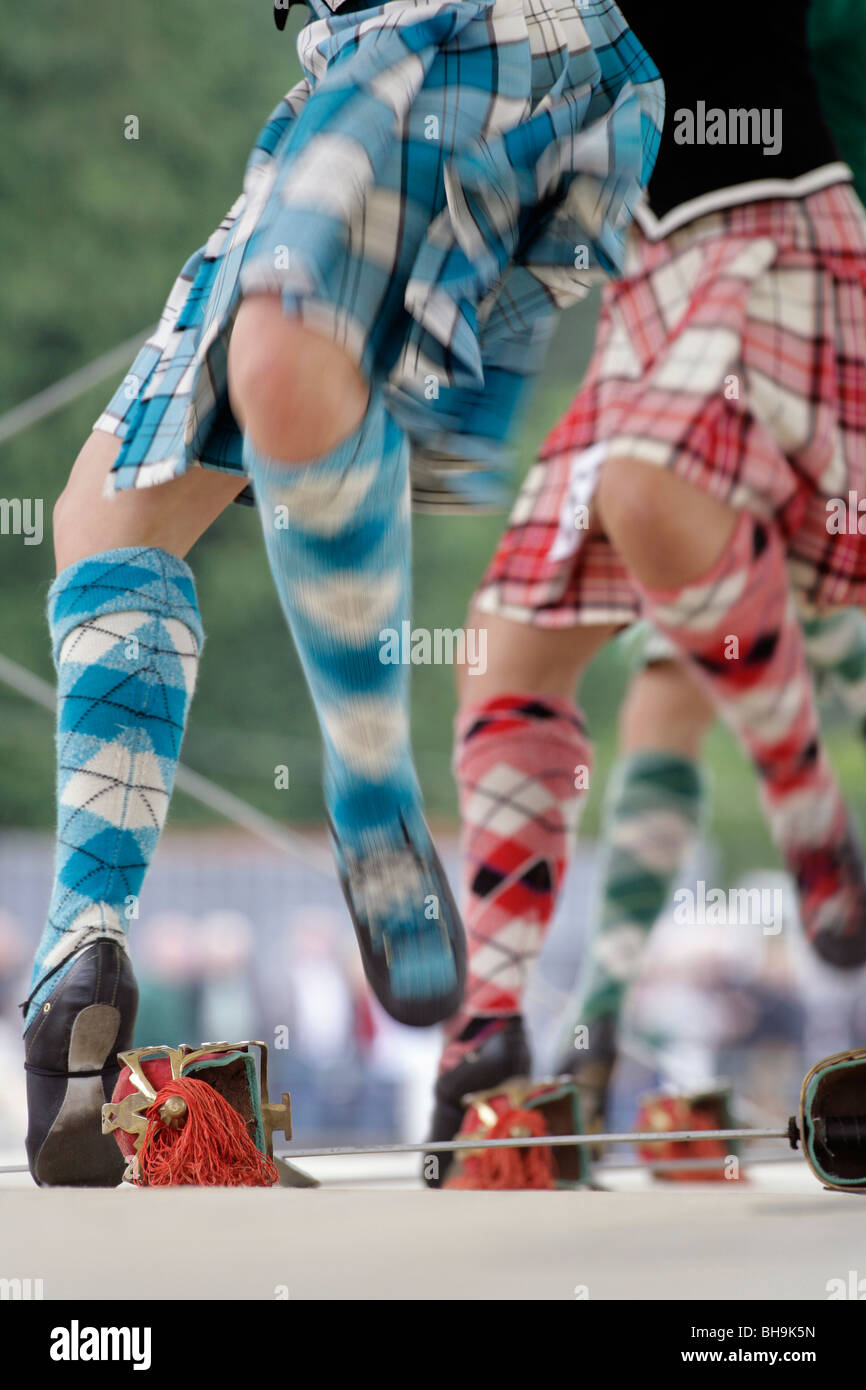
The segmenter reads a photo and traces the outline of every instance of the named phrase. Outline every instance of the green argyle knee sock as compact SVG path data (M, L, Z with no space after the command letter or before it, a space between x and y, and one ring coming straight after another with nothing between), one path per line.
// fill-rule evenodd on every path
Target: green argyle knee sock
M807 661L820 690L826 685L837 695L848 713L862 722L866 720L866 614L856 608L848 608L804 619L802 624Z
M603 864L590 943L590 961L576 1022L589 1025L601 1016L618 1016L629 984L638 972L649 932L659 916L695 842L705 814L707 795L704 779L696 762L663 750L633 754L622 759L613 772L606 800L601 840Z

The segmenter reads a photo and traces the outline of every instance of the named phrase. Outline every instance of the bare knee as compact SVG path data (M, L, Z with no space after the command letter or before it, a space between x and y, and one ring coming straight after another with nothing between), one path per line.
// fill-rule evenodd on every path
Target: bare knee
M616 457L605 462L597 492L596 503L602 525L630 569L649 587L674 587L694 581L705 575L726 548L737 521L737 512L726 503L668 469L631 458Z
M656 466L628 458L617 457L607 461L603 468L597 491L597 506L604 529L624 555L636 549L663 548L670 541L671 499L667 485L670 475Z
M360 426L370 393L360 369L343 348L284 313L277 295L256 295L243 301L231 334L228 363L229 390L232 407L238 421L267 456L290 463L307 461L329 451Z
M686 665L676 660L655 663L643 670L632 681L623 704L620 719L620 749L625 753L659 750L673 751L693 760L699 759L703 739L715 716L714 708Z

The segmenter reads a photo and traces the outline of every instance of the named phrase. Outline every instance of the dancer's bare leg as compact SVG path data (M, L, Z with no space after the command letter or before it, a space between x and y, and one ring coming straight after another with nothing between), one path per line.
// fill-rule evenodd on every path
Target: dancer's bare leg
M177 479L156 487L128 490L105 497L105 483L122 444L116 437L98 430L91 433L77 457L65 487L54 508L54 542L58 573L77 561L109 549L136 546L156 547L182 558L230 502L244 489L247 479L239 474L225 474L209 469L195 467Z
M715 706L685 664L679 661L659 661L642 668L631 680L621 711L619 725L619 751L621 757L643 752L663 750L697 762L705 735L716 718Z
M131 1045L138 997L125 935L167 812L203 639L193 577L182 557L245 484L244 477L197 469L162 486L105 497L105 483L120 446L114 436L96 430L83 445L54 513L57 576L49 595L49 618L58 677L58 844L55 881L46 925L37 950L25 1020L29 1124L27 1146L32 1174L39 1184L116 1185L124 1163L113 1138L100 1135L99 1110L117 1079L116 1053Z
M228 360L229 388L234 413L244 430L244 461L255 491L272 575L314 702L325 744L325 800L337 864L368 978L380 1002L397 1020L421 1027L440 1021L457 1009L463 991L465 951L462 923L428 831L410 743L407 666L387 649L388 634L400 634L411 614L408 440L347 350L304 323L286 316L279 296L257 295L244 300L235 320Z

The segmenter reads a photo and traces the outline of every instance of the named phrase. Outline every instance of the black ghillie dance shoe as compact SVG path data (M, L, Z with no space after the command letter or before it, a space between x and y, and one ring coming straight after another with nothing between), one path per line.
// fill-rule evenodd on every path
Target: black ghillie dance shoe
M559 1055L555 1071L557 1076L570 1075L578 1087L583 1125L585 1133L599 1133L605 1129L613 1075L618 1055L619 1016L611 1013L597 1016L589 1025L591 1043L587 1051L566 1046Z
M28 1116L27 1155L32 1176L39 1186L116 1186L121 1180L126 1162L112 1136L101 1134L101 1108L110 1099L120 1070L115 1054L131 1047L139 993L127 953L114 941L105 939L84 947L25 1032Z
M427 1027L451 1017L459 1008L463 998L466 972L466 950L463 924L443 868L423 820L419 837L413 838L402 820L403 843L371 847L362 855L343 847L332 824L331 833L340 880L356 933L365 974L379 1002L394 1020L410 1026Z
M530 1054L521 1016L517 1015L500 1017L477 1017L470 1020L452 1044L459 1050L463 1044L468 1044L454 1066L439 1075L434 1090L434 1106L429 1138L434 1141L448 1141L456 1136L464 1116L463 1097L474 1092L489 1090L514 1077L530 1075ZM452 1154L447 1151L437 1154L433 1151L424 1155L422 1173L425 1183L432 1188L441 1187L452 1161Z

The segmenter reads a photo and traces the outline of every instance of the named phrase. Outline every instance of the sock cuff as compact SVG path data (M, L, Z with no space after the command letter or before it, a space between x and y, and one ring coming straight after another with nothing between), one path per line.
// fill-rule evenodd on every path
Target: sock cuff
M148 547L126 547L111 550L79 560L61 572L49 590L48 613L54 659L56 665L65 638L89 618L112 612L142 612L182 622L193 634L200 654L204 637L192 571L183 560L161 549Z
M695 808L695 820L699 820L708 791L706 777L697 761L670 750L654 749L628 754L619 759L611 773L606 796L606 814L616 816L631 798L640 798L644 789L650 789L654 802L662 797L668 802L675 801L683 810L690 802Z
M839 675L843 680L846 676L860 678L866 665L866 615L858 608L848 607L801 617L807 661L811 667L821 675Z
M457 748L487 733L526 732L531 728L570 738L574 742L588 742L589 737L582 711L575 703L567 698L533 692L503 694L462 706L455 719L455 740Z
M283 489L291 488L293 484L308 476L311 470L326 475L342 475L355 465L358 457L362 453L365 460L380 460L386 448L385 432L389 419L383 410L374 408L372 395L365 414L357 428L330 451L316 458L287 462L273 458L259 450L248 433L244 435L243 450L244 468L259 487L276 485Z

